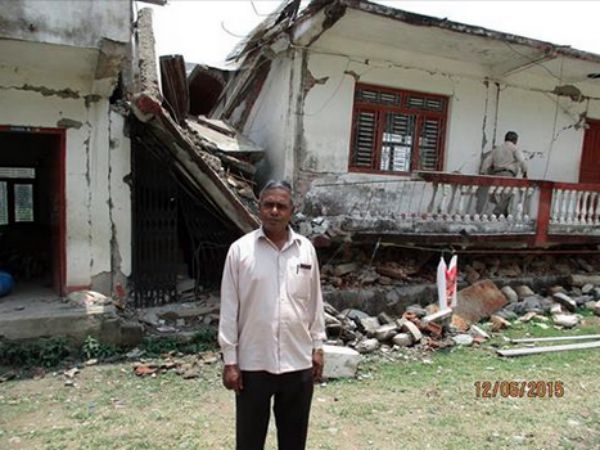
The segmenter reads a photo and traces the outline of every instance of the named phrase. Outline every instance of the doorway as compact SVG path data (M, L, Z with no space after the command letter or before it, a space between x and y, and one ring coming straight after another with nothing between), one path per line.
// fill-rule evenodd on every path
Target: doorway
M0 270L8 271L15 279L15 288L13 294L21 296L30 293L51 293L55 295L63 295L65 291L66 257L65 234L65 173L64 169L65 153L65 135L63 129L49 129L7 126L0 126Z
M589 127L585 131L580 169L579 183L595 183L600 184L600 120L588 120L587 123Z

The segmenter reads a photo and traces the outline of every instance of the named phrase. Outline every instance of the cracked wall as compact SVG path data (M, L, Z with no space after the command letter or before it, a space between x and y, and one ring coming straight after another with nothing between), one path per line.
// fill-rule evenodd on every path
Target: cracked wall
M131 233L130 190L124 179L130 172L130 155L129 140L124 134L124 118L111 110L107 97L94 93L94 72L90 71L85 77L82 73L47 71L34 67L0 65L0 121L0 125L58 128L66 129L65 189L66 193L66 289L91 287L107 294L126 287L126 277L131 273ZM73 49L73 57L85 55L82 51ZM46 57L52 59L52 52Z

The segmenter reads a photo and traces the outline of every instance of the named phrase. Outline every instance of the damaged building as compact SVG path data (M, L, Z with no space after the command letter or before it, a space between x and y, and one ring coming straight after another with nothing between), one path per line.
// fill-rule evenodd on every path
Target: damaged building
M50 289L56 296L87 288L118 298L132 297L134 306L150 306L194 297L218 284L227 248L234 239L258 226L255 194L267 177L293 180L302 214L297 217L299 232L311 236L317 247L329 247L333 241L422 243L457 248L510 246L528 249L595 242L600 236L600 137L600 56L545 42L407 12L360 0L314 0L301 10L299 1L286 1L236 48L231 57L240 64L237 72L187 64L178 55L156 57L151 12L117 0L93 4L93 15L76 1L63 1L69 15L45 2L19 0L4 7L0 29L2 52L0 130L0 264L17 277L18 285ZM478 175L482 158L511 129L520 133L520 146L528 157L529 180ZM498 194L512 195L509 212L495 215L491 199Z
M1 267L16 276L18 289L28 288L33 292L52 292L57 295L88 287L108 293L125 290L127 277L131 274L130 190L125 178L130 172L129 138L124 134L124 116L117 111L111 98L128 72L124 70L130 60L132 9L130 1L89 2L84 9L78 1L63 1L60 8L50 2L22 0L3 4L0 25L0 53L2 57L0 68L0 247Z
M600 56L559 45L396 9L362 0L313 0L303 10L298 1L288 1L260 24L230 56L243 67L227 85L227 93L213 110L211 117L225 120L265 148L273 175L293 180L306 216L324 218L332 227L351 234L356 239L363 237L410 243L425 242L443 245L542 248L568 244L588 244L598 241L600 177ZM529 180L478 175L483 157L510 129L520 133L519 145L527 157ZM510 210L495 214L492 200L495 195L511 195Z
M15 276L18 296L52 298L87 289L120 299L133 298L135 306L149 306L178 300L184 291L192 297L202 289L214 288L220 279L222 262L230 242L257 226L252 180L255 170L253 163L262 157L263 150L222 121L188 116L188 112L203 112L220 96L229 74L195 65L188 78L182 58L172 57L155 58L151 10L134 8L134 2L118 0L92 4L92 12L76 1L62 1L60 10L52 2L22 1L12 2L3 9L0 31L3 60L0 96L0 138L2 143L0 160L0 268Z

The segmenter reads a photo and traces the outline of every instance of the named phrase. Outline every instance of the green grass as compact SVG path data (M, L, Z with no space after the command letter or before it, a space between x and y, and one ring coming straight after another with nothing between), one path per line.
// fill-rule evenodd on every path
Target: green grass
M418 356L417 361L368 358L362 366L360 379L332 381L315 389L308 449L500 449L504 448L551 449L596 449L600 442L600 387L597 373L600 366L600 350L589 350L537 355L518 358L499 358L493 349L506 343L499 337L479 348L454 348ZM62 376L49 374L43 379L16 380L0 384L0 448L21 448L160 449L171 448L194 449L230 449L234 447L234 397L220 385L220 365L203 366L201 379L184 380L171 372L152 378L137 378L128 363L88 367L76 376L76 388L64 386ZM528 380L563 381L565 388L564 398L476 398L475 381ZM531 324L518 325L504 334L511 337L593 333L600 333L597 318L586 316L584 324L576 330L542 330ZM267 445L268 450L276 448L274 429L271 425Z

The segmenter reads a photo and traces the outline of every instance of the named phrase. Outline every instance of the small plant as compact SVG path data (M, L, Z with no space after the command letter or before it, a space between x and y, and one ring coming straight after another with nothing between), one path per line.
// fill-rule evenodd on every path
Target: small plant
M67 339L63 337L52 338L29 342L4 342L0 344L0 360L4 364L15 366L22 366L26 367L41 366L48 368L56 366L71 354L72 348Z
M174 352L179 352L187 354L191 354L214 349L217 341L217 334L215 329L210 327L203 327L194 334L191 339L185 341L171 337L153 338L149 337L144 340L141 347L148 356L158 356L165 353Z
M81 349L82 357L86 359L103 359L111 357L121 353L119 349L115 346L103 343L94 337L88 335L85 340Z

